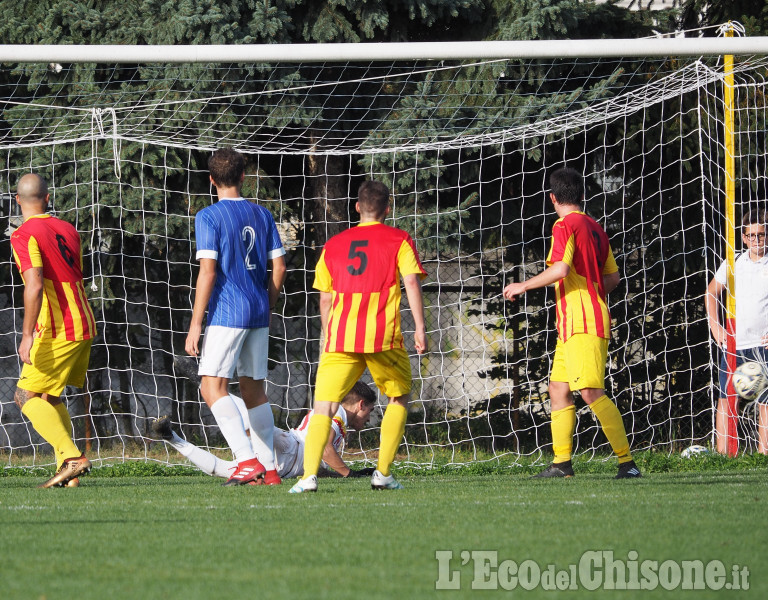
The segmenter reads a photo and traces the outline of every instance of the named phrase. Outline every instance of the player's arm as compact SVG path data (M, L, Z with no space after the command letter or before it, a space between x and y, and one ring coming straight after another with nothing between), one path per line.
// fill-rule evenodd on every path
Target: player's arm
M409 305L415 325L414 338L414 343L417 353L421 354L427 351L428 347L428 340L426 334L423 297L420 274L409 274L403 276L404 284Z
M518 296L528 291L551 285L565 278L570 273L570 267L565 261L557 261L537 275L521 282L515 282L511 283L504 288L503 295L506 299L512 301Z
M327 327L330 312L332 304L332 294L329 292L324 292L320 291L320 303L321 331L325 334Z
M323 453L322 460L337 473L343 477L347 477L351 471L333 446L332 442L335 434L335 432L332 428L328 440Z
M611 273L603 275L603 285L606 294L611 293L618 285L620 281L620 276L618 271Z
M286 279L287 269L284 255L268 259L267 263L270 274L268 285L269 304L270 309L274 308L285 280Z
M43 269L39 267L32 267L21 273L25 283L23 299L24 299L24 316L22 328L22 338L18 350L19 356L24 363L31 364L30 353L34 338L35 330L36 326L42 306L44 285L43 278Z
M724 346L727 339L727 334L719 319L719 301L726 286L718 281L713 277L708 285L705 297L705 306L709 323L710 330L715 341L719 346Z
M199 340L202 333L202 325L206 309L212 295L217 276L216 273L216 260L208 258L201 258L199 271L196 286L195 298L192 317L186 342L185 347L186 352L192 356L196 356L199 351Z

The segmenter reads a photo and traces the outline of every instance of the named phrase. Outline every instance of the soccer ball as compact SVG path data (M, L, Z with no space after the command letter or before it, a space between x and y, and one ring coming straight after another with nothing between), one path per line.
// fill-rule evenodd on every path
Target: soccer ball
M768 387L768 379L761 363L752 361L743 363L735 370L732 381L736 393L742 398L749 401L754 400Z
M684 458L690 458L701 455L708 454L709 450L705 446L699 445L691 445L683 450L680 455Z

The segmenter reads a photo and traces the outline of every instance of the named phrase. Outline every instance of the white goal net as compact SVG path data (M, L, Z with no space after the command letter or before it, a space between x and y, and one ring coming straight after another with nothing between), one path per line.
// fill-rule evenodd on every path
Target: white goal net
M133 459L183 462L180 456L145 437L152 418L168 413L183 436L210 449L224 446L213 418L199 397L195 361L183 353L196 277L194 214L214 200L205 165L210 151L224 146L237 148L248 160L244 193L273 212L288 251L289 272L283 296L271 321L269 395L279 425L294 426L311 404L320 333L317 293L311 289L315 262L327 237L355 223L354 200L359 183L369 177L386 183L394 192L390 224L411 231L429 275L424 287L431 352L422 359L413 354L414 398L398 460L418 464L543 458L551 451L547 381L556 336L550 291L532 292L515 304L504 302L500 293L507 281L542 270L555 217L547 197L546 173L566 164L583 173L587 188L586 210L607 229L624 280L609 298L614 324L606 386L623 414L633 448L670 450L711 439L717 354L709 339L703 299L707 283L724 254L723 73L718 58L633 60L593 59L294 64L73 65L46 64L4 65L0 71L0 142L3 233L0 269L0 454L6 464L50 464L53 456L13 402L23 308L21 279L12 261L9 235L21 223L14 196L17 179L31 169L50 181L53 213L75 224L83 238L88 290L99 328L85 390L65 391L78 445L102 461ZM768 199L764 57L736 60L737 214ZM577 455L606 456L610 450L591 412L578 405ZM346 456L354 461L376 457L378 414L367 429L349 437ZM746 404L741 425L745 448L755 447L755 409ZM405 306L404 326L407 346L412 322Z

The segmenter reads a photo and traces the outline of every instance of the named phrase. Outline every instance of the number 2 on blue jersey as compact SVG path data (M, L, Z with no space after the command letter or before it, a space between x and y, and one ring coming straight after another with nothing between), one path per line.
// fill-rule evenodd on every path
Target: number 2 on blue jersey
M242 229L242 240L247 243L247 249L245 259L245 265L247 270L252 270L257 268L257 265L251 262L251 253L255 245L256 237L255 231L252 226L247 226Z

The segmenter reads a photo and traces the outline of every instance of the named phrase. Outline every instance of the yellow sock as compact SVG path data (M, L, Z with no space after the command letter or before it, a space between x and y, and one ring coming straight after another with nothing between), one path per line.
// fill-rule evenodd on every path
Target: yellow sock
M22 406L22 412L30 421L37 432L53 447L57 460L57 465L69 458L79 457L81 453L75 445L71 436L71 429L66 429L56 408L46 401L39 397L33 397Z
M573 444L573 437L576 423L575 406L572 405L565 408L551 412L551 430L552 434L554 458L554 464L566 462L571 460Z
M598 419L605 434L614 452L617 456L620 464L628 462L632 460L625 428L619 411L615 404L604 394L589 406Z
M330 435L332 418L328 416L316 414L313 414L309 421L307 433L304 446L304 479L312 475L317 475L322 458L323 453L328 441Z
M377 468L380 473L385 476L389 476L391 466L401 442L404 434L407 417L407 410L404 406L397 404L389 403L387 407L381 423L380 442L380 447Z
M72 425L70 415L64 402L57 403L59 404L52 405L58 414L60 420L66 431L71 432L72 430ZM71 457L63 457L58 453L56 454L57 466L57 470L60 468L64 460Z

